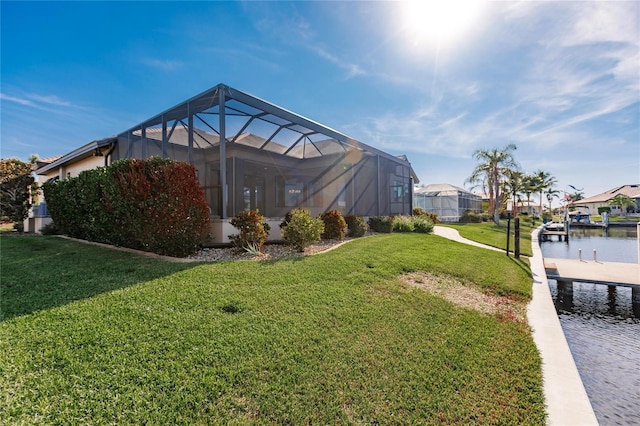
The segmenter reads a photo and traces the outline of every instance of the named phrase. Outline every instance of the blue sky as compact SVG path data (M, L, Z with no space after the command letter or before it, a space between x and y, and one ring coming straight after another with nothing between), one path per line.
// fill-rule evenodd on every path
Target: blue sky
M515 156L525 172L546 170L557 178L559 191L572 191L567 185L583 188L587 197L619 185L640 183L640 2L493 2L481 4L450 0L443 3L423 2L428 10L413 10L407 2L1 2L1 156L25 159L32 153L45 157L67 153L89 141L116 134L221 82L298 113L390 153L407 155L422 183L450 183L462 187L476 164L472 157L474 150L517 144Z

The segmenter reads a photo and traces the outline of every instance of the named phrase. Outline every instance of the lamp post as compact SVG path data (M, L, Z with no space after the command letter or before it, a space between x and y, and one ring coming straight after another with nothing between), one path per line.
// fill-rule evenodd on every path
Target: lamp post
M509 256L509 248L510 236L511 216L511 212L509 211L507 211L507 225L506 244L506 255Z

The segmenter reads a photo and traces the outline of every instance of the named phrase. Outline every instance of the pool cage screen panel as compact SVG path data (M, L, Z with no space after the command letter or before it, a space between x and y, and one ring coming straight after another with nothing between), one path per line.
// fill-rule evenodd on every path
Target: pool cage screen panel
M475 213L482 213L482 198L469 192L454 188L450 189L436 190L428 190L428 186L426 190L416 190L414 193L414 207L419 207L428 212L435 213L441 222L458 222L465 211L471 211Z
M412 171L409 162L356 141L334 130L257 98L224 85L219 85L118 135L118 146L113 158L148 158L154 156L189 162L195 165L200 183L205 193L213 217L228 218L243 210L258 208L266 217L282 217L294 207L308 208L315 215L335 208L345 213L366 216L400 214L411 214Z

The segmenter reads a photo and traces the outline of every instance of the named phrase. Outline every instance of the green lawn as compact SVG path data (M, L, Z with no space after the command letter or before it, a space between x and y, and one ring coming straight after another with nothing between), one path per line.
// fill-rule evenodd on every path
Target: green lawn
M404 272L423 271L454 277L490 293L508 295L524 303L530 296L532 279L526 265L497 253L455 243L433 235L393 234L358 239L321 255L273 261L241 261L206 264L171 263L51 237L1 237L0 424L472 424L545 424L540 358L527 325L457 306L399 281Z
M506 250L507 220L502 220L499 226L492 222L476 223L442 223L438 225L454 228L458 230L461 236L471 240L505 250ZM531 231L542 223L538 221L536 226L532 226L530 222L521 219L520 224L520 251L521 255L528 256L532 256L531 241ZM512 219L511 224L509 250L512 254L515 246L514 237L514 222Z

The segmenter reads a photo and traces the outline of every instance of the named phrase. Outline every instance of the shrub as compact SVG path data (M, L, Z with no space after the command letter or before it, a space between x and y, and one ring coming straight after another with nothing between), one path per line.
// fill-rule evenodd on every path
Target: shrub
M336 210L331 210L322 214L320 217L324 224L324 231L322 234L322 239L337 239L339 240L344 238L347 226L346 222L340 211Z
M411 217L407 216L395 216L393 220L393 232L399 232L403 233L408 232L414 232L414 225Z
M462 215L459 220L459 223L478 223L482 222L482 218L481 215L479 215L469 210L466 210Z
M280 229L282 229L290 222L292 215L292 211L288 211L290 212L287 212L283 220L279 225Z
M367 230L367 225L363 217L359 216L351 215L345 217L345 221L347 225L348 233L348 237L358 238L364 236Z
M260 252L269 235L270 226L264 222L264 218L257 209L238 213L230 222L234 227L240 231L238 234L228 235L234 247L240 250Z
M414 228L414 232L423 233L427 234L433 232L434 224L428 216L425 215L421 216L413 216L412 220Z
M40 231L42 235L57 235L62 234L60 230L55 223L56 222L51 222L41 227Z
M110 166L84 171L76 178L69 178L61 181L46 183L43 188L51 216L61 232L74 237L174 256L186 256L194 252L209 235L209 209L196 175L195 167L191 164L153 158L148 160L125 159L115 162Z
M602 206L597 208L598 214L598 215L602 215L604 212L611 213L611 207L607 206Z
M415 216L419 216L426 215L427 213L425 210L420 207L414 207L412 211L412 215Z
M439 223L439 220L437 214L425 211L425 210L419 207L417 207L413 209L413 216L419 216L428 217L431 221L434 224Z
M282 233L283 239L297 250L303 252L305 247L315 242L320 241L322 233L324 232L324 222L319 218L314 219L308 209L294 209L290 212L288 222L282 228Z
M375 216L369 218L368 223L369 227L373 232L384 233L391 233L393 229L393 218L388 216Z

